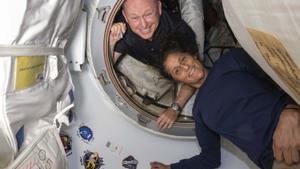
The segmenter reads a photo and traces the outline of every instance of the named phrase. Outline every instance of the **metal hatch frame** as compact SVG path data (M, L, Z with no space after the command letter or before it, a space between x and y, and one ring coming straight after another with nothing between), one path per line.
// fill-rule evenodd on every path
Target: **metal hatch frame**
M97 6L95 10L90 14L88 19L87 38L87 54L89 62L94 73L95 78L97 78L99 83L106 93L117 107L130 119L141 127L149 131L153 132L157 134L163 135L174 138L195 139L194 128L194 122L183 123L175 122L173 127L164 131L160 131L156 126L156 121L157 117L151 114L146 112L141 106L134 102L120 82L116 77L116 73L113 68L111 57L109 57L110 52L108 42L109 44L109 38L110 29L112 25L114 18L116 14L123 2L123 0L113 0L109 1L99 1Z

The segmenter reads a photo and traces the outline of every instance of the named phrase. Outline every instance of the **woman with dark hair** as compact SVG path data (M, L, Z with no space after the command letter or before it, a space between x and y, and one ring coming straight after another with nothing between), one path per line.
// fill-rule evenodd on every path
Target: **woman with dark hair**
M162 45L162 51L164 56L163 65L166 73L170 75L174 80L187 84L198 89L197 96L194 103L193 112L193 116L195 120L195 130L198 141L201 148L201 153L189 159L185 159L171 165L167 165L157 162L151 163L151 169L211 169L219 167L221 162L220 143L220 135L229 140L246 153L251 160L259 167L263 169L299 169L300 121L300 115L299 106L294 103L290 97L273 82L251 58L243 49L234 49L226 53L216 62L214 66L209 72L197 58L193 42L178 34L177 35L171 34ZM284 160L285 164L274 159ZM286 162L289 166L285 165Z

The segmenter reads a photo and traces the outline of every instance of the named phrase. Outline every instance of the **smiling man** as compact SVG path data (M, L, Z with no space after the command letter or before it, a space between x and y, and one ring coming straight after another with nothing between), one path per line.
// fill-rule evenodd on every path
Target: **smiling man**
M123 15L133 32L139 36L143 39L151 41L154 34L159 24L160 15L162 14L161 3L161 2L150 1L146 1L141 3L141 1L126 1L123 6Z
M159 49L160 49L160 43L168 33L177 32L185 35L191 39L195 41L195 35L191 28L182 20L163 10L162 9L162 3L158 0L125 0L122 7L122 13L124 18L124 22L120 22L113 24L111 29L110 40L110 47L115 51L114 56L114 61L116 61L120 55L125 53L130 55L144 63L153 65L159 68L160 64L159 64L161 56Z
M195 41L195 35L191 28L182 20L162 10L162 4L160 0L125 0L122 7L122 13L124 18L124 22L113 23L110 33L110 47L113 54L113 61L116 62L122 54L128 54L138 60L148 65L151 65L162 70L160 62L161 60L160 44L167 34L176 32L183 34L192 41ZM178 116L178 112L182 109L184 105L193 93L194 89L187 85L183 85L180 90L179 93L171 107L162 112L157 121L158 128L162 130L171 127Z

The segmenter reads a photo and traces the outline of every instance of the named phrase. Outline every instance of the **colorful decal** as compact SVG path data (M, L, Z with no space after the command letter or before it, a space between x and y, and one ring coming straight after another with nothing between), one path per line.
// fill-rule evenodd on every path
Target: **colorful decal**
M87 150L87 151L84 152L84 156L83 157L82 156L80 160L81 162L81 166L82 164L85 168L86 169L101 169L101 168L104 164L103 158L100 158L99 154L96 152L91 152Z
M68 157L71 153L72 155L72 149L71 145L72 141L70 137L68 135L61 133L60 132L60 136L65 152Z
M77 132L78 135L84 142L89 143L92 141L93 141L94 137L93 136L93 132L89 127L85 125L81 125L78 130L78 134Z
M122 147L122 146L115 144L114 144L109 141L106 143L106 147L112 152L118 152L116 153L121 154L123 148Z
M137 167L138 162L133 156L129 156L122 161L122 165L124 168L131 169L136 169Z

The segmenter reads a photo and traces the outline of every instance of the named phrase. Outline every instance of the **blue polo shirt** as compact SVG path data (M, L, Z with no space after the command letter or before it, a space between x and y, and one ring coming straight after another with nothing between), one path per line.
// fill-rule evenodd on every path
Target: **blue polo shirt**
M199 89L193 108L193 114L196 125L195 130L198 141L201 148L201 153L189 159L182 160L179 162L171 165L171 169L211 169L216 168L221 164L220 143L220 136L225 137L246 153L251 160L259 167L265 169L270 168L274 159L272 148L272 137L278 121L280 114L289 101L289 97L276 85L272 81L248 55L243 49L233 49L221 57L209 73L207 79Z

